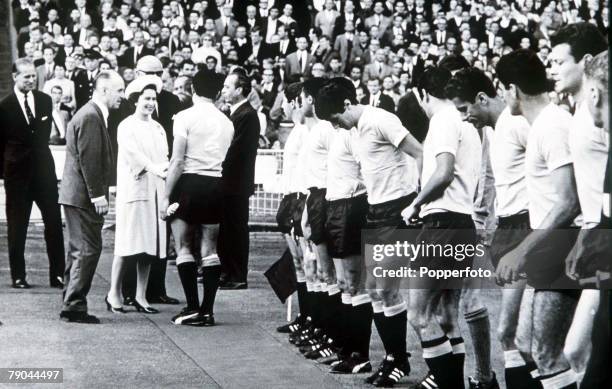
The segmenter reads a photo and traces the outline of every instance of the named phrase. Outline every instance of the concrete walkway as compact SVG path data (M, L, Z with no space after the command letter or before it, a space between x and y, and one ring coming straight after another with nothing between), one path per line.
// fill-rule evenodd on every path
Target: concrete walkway
M27 291L11 290L6 245L6 226L0 226L0 322L0 367L29 367L64 368L64 383L60 385L39 385L41 387L90 388L306 388L371 387L362 384L364 376L335 376L327 373L327 367L304 359L284 336L275 332L276 325L283 324L286 312L269 287L263 273L282 251L281 238L271 233L252 234L251 267L248 291L219 291L215 315L219 326L207 328L173 326L169 320L182 306L156 306L163 311L157 315L146 315L131 311L124 315L115 315L106 311L103 299L108 289L112 256L113 231L104 231L105 247L89 297L90 311L101 319L101 325L70 324L59 321L58 316L61 306L61 293L48 287L46 255L40 227L32 227L27 246L28 281L35 287ZM413 335L409 330L409 347L413 372L399 387L410 387L427 372ZM175 266L168 269L167 283L170 295L184 300ZM381 342L373 329L372 361L378 363L382 357ZM497 372L501 361L496 360ZM472 371L470 362L466 371ZM11 384L0 387L17 387Z

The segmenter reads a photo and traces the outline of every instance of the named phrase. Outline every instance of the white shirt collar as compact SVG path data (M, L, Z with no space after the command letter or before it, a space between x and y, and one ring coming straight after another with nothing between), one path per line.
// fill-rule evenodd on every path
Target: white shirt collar
M237 109L248 101L246 98L245 99L235 104L230 107L230 115L233 115Z
M100 110L102 113L105 123L106 126L108 122L109 111L106 105L94 96L93 96L91 100Z

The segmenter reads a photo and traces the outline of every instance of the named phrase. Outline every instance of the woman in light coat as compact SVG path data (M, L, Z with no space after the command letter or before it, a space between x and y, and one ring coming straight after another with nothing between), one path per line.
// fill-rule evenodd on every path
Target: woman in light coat
M135 302L137 310L146 313L157 313L158 311L150 306L146 299L146 292L151 262L166 257L166 225L160 216L165 210L160 209L160 204L165 192L165 178L168 165L168 150L165 132L162 126L152 119L151 115L156 110L157 94L162 90L162 80L155 76L142 76L128 85L126 95L136 108L135 113L121 122L118 128L118 147L115 250L111 278L111 287L106 299L107 309L113 312L125 312L122 306L121 285L126 261L137 261L137 288Z

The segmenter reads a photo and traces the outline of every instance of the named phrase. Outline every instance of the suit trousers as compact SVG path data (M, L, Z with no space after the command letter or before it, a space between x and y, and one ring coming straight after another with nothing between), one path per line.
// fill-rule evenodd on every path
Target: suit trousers
M41 212L44 225L44 234L49 262L49 275L50 279L63 275L65 266L64 243L60 207L58 203L58 193L56 187L46 188L35 188L25 189L19 185L5 182L7 226L10 272L12 279L26 279L26 268L24 255L27 232L32 206L34 201Z
M247 282L249 250L249 231L248 227L249 211L249 195L224 195L223 216L220 226L218 248L218 252L223 269L227 276L227 280L235 282Z
M64 277L65 286L63 307L63 311L87 312L87 295L90 290L102 249L102 229L104 222L104 217L97 214L93 207L86 209L64 205L64 210L68 235L68 245L66 269Z

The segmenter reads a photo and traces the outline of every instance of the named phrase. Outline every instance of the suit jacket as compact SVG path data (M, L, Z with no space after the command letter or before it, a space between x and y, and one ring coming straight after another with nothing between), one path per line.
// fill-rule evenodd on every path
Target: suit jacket
M355 37L353 37L353 41L349 43L349 42L345 34L337 36L335 40L334 46L334 50L339 53L343 65L343 69L348 64L352 54L355 43L357 42Z
M377 107L385 110L391 113L395 113L395 103L391 97L381 92L376 103L375 107ZM368 103L369 105L369 101L368 99Z
M134 59L134 53L135 47L129 47L119 59L119 65L124 67L135 68L136 62ZM138 60L144 56L151 55L155 55L154 51L150 49L145 46L144 45L136 59Z
M45 82L53 78L54 76L53 71L51 74L47 73L47 69L46 64L41 65L36 67L37 83L37 90L42 91L44 87ZM55 64L54 63L53 68L54 69L55 68Z
M289 38L286 47L285 52L281 51L281 45L282 41L278 43L278 55L282 57L285 57L293 52L297 50L295 41L293 39Z
M11 93L0 102L0 178L4 179L8 191L13 188L26 189L32 184L36 184L38 188L56 191L57 185L54 163L48 144L51 129L52 117L52 103L51 98L42 92L32 91L34 99L34 122L28 125L26 118L15 93Z
M370 78L376 78L382 80L383 78L392 74L392 69L389 65L382 63L382 71L379 71L377 63L372 63L365 66L363 74L363 79L366 83Z
M286 77L293 74L303 74L305 75L310 74L311 69L313 64L314 58L308 51L307 54L307 58L305 67L304 72L302 72L299 64L298 55L297 51L290 54L286 57L285 68Z
M328 13L324 10L319 12L318 12L315 18L315 27L319 27L322 31L323 35L326 35L332 38L336 19L341 16L338 11L333 10L330 17L328 17Z
M235 129L233 140L229 148L222 166L223 187L226 194L231 195L244 195L249 196L254 193L254 184L255 162L257 153L260 131L260 123L257 113L248 101L239 106L236 110L230 117Z
M405 128L421 143L425 140L429 125L429 119L413 92L409 91L399 99L397 106L397 115Z
M225 27L223 23L223 18L219 18L215 20L215 26L217 34L220 37L227 35L231 37L233 38L235 35L236 30L239 24L237 21L232 18L230 18L229 23L227 29L227 34L225 32Z
M382 16L381 15L380 24L378 24L379 30L378 36L377 37L378 39L382 39L384 34L388 27L392 24L392 20L390 17ZM365 25L368 30L372 25L377 25L375 15L373 15L365 19Z
M59 203L65 205L86 209L92 208L91 199L103 196L108 197L108 188L111 184L111 178L115 169L112 157L114 153L108 131L100 108L93 102L89 102L78 111L69 124L66 134L66 155L62 181L59 194Z

